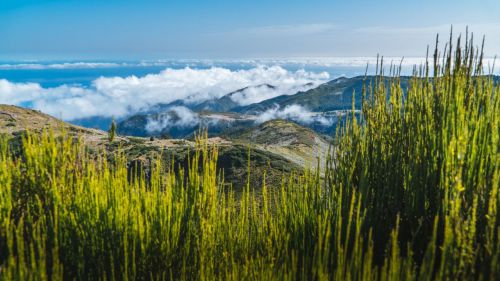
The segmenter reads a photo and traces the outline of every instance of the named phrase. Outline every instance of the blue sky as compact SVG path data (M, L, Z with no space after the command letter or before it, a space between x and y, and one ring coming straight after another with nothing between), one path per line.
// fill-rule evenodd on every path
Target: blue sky
M500 0L422 0L418 1L374 0L343 1L301 0L213 0L154 1L150 0L130 1L113 1L76 0L50 1L0 0L0 59L149 59L172 58L248 58L346 56L374 56L378 53L388 56L423 56L427 45L432 44L436 33L441 33L444 39L452 23L456 32L464 32L466 24L479 36L485 34L487 38L487 56L500 55Z

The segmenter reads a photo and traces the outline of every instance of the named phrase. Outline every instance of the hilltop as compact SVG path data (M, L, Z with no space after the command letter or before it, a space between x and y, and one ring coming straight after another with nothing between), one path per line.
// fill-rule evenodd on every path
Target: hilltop
M60 133L64 130L68 135L80 136L85 143L94 146L101 146L107 141L107 132L95 129L87 128L69 124L51 116L43 113L37 110L28 109L10 105L4 105L0 104L0 133L10 135L15 137L19 136L24 132L28 130L35 133L40 133L44 130L51 130L55 133ZM123 140L120 136L118 139Z
M255 128L250 129L234 136L235 140L245 143L251 143L259 148L282 156L294 163L304 167L308 167L315 168L319 157L320 165L324 166L324 157L327 155L330 144L327 140L310 129L289 121L283 120L272 120L264 123Z

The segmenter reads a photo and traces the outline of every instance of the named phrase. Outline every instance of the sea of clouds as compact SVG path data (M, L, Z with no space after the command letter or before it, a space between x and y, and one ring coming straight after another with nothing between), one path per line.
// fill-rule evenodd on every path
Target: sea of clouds
M294 94L300 90L306 90L328 81L331 76L326 72L311 72L302 70L290 71L280 66L265 66L259 65L249 69L235 70L219 67L213 67L206 69L195 69L187 67L182 69L167 68L159 73L146 75L141 77L134 76L124 77L101 77L93 81L90 87L86 87L75 85L63 85L51 88L45 88L37 83L16 83L0 78L0 103L28 106L41 111L69 121L82 118L97 116L118 118L128 116L157 104L166 104L180 99L188 103L198 103L208 100L218 98L246 87L251 87L232 96L233 100L242 106L286 94ZM275 87L254 87L267 84Z
M122 62L100 62L84 61L62 62L40 62L34 61L10 63L0 63L0 70L40 70L63 69L91 69L108 68L131 67L144 67L155 66L168 68L182 66L187 66L193 68L207 68L228 65L237 65L244 66L248 68L262 66L262 65L273 66L311 67L317 66L330 68L343 67L365 67L368 65L374 68L379 61L383 58L384 63L387 67L392 64L397 66L401 66L410 70L416 65L422 65L426 63L426 57L401 57L387 56L385 57L314 57L278 58L232 59L228 60L220 59L215 60L207 59L189 59L167 60L149 60ZM482 61L485 66L485 71L488 71L487 65L492 65L495 61L495 57L487 57ZM498 68L495 73L500 73ZM428 59L432 62L432 57Z

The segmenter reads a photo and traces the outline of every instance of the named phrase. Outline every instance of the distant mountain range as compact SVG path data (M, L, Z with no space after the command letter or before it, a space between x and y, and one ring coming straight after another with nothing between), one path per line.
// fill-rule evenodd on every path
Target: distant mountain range
M191 137L199 128L206 128L211 136L229 136L246 129L253 128L266 121L274 119L286 119L311 129L327 137L333 136L338 123L344 119L347 113L351 112L354 98L354 105L357 110L361 109L363 85L369 86L374 84L376 76L360 76L351 78L341 77L328 82L306 91L301 91L294 93L288 93L255 103L242 105L238 101L238 97L252 91L260 91L273 90L277 87L270 84L264 84L246 87L217 98L196 103L179 100L166 104L157 104L138 113L118 121L118 132L125 135L145 136L155 136L179 138ZM111 118L94 117L75 121L77 125L102 129L108 129ZM410 77L401 77L400 82L403 89L407 89ZM385 82L387 83L393 78L385 77ZM494 76L496 82L500 81L500 77Z
M296 123L310 128L323 135L332 136L338 123L352 108L353 92L356 108L361 108L361 96L363 84L370 84L375 77L338 78L307 91L300 91L296 93L282 95L256 103L242 106L234 99L235 95L241 94L249 90L275 89L273 85L265 84L243 88L228 94L220 98L193 104L182 101L176 101L172 103L156 105L143 112L121 120L118 125L118 132L123 134L141 136L188 137L200 128L207 128L210 135L229 135L248 128L256 127L261 123L273 119L287 119ZM183 117L175 109L179 107L184 107L196 114L196 119L192 123L181 122ZM164 123L163 127L151 128L151 122ZM403 77L401 83L406 84L408 79Z

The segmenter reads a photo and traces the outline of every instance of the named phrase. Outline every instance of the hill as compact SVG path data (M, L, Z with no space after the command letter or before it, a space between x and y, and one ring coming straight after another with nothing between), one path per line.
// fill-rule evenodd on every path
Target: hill
M51 116L36 110L28 109L10 105L0 105L0 133L10 135L14 137L19 137L24 132L28 130L35 133L40 133L44 130L51 130L55 133L60 133L63 131L72 136L80 136L85 143L94 146L101 146L107 142L108 135L107 132L95 129L87 128L69 124ZM121 137L118 137L117 140L125 140Z
M108 133L101 130L85 128L66 123L56 118L38 111L9 105L0 105L0 134L8 135L12 145L19 145L23 134L27 131L35 133L41 133L45 130L51 130L57 135L64 133L72 137L79 137L91 151L97 153L104 150L111 154L119 149L126 157L130 168L139 167L141 171L147 174L152 161L158 157L162 158L166 166L170 167L173 161L176 167L187 167L187 155L196 145L193 140L185 139L171 139L135 137L118 135L112 143L108 139ZM237 190L246 184L248 164L251 168L250 183L256 187L262 186L262 174L266 173L267 184L276 184L280 182L283 175L292 171L301 171L303 166L299 165L299 161L291 161L287 158L270 149L262 149L259 145L255 145L250 142L234 141L218 137L207 138L208 143L218 147L219 152L218 167L224 175L225 184L232 184Z
M301 126L292 122L284 120L273 120L264 123L255 128L249 129L233 137L235 140L244 143L251 143L260 149L280 155L284 157L292 162L304 167L308 167L315 168L319 159L323 169L324 159L327 154L330 145L328 141L310 129Z

